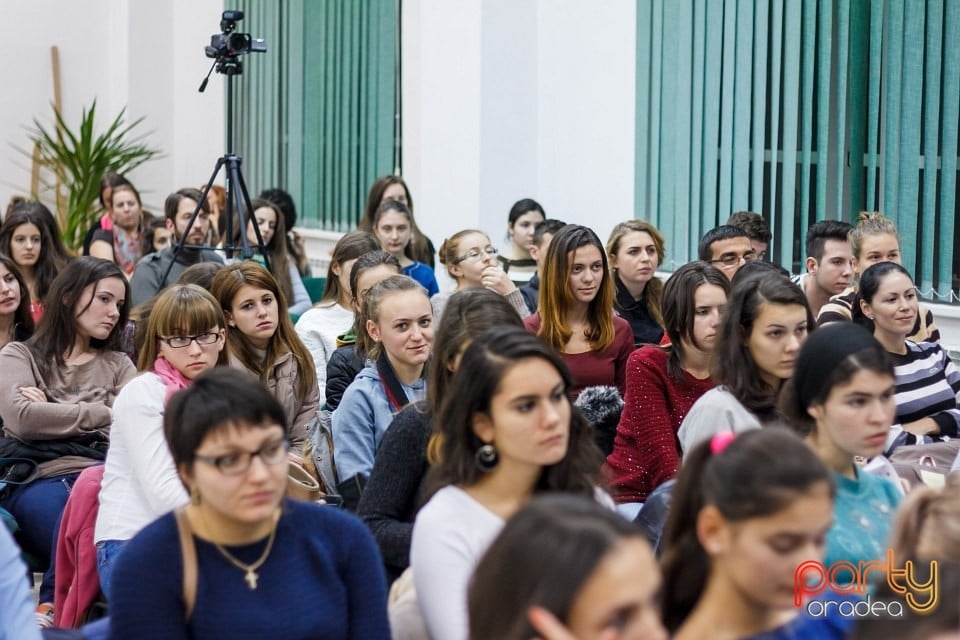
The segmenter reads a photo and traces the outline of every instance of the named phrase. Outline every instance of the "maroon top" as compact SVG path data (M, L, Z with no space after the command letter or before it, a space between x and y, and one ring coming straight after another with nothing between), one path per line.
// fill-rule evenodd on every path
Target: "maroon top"
M657 346L647 345L632 353L627 364L625 403L617 429L612 453L607 457L607 465L615 498L618 503L644 502L651 491L676 475L680 460L680 448L676 435L680 425L692 406L702 395L715 386L711 378L697 379L684 370L679 380L669 376L667 368L669 352Z
M614 316L615 337L612 343L601 352L589 351L576 354L560 353L573 378L573 386L570 390L571 400L575 400L581 391L587 387L602 385L615 386L622 396L625 390L625 375L628 357L634 349L633 334L630 324L619 316ZM539 312L526 317L523 321L527 330L536 335L541 325Z

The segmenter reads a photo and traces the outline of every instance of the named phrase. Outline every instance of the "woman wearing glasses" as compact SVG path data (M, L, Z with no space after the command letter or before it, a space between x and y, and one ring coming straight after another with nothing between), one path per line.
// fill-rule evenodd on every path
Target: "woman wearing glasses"
M231 365L252 372L270 389L287 412L287 423L290 429L289 438L295 458L299 458L305 443L307 426L316 416L319 406L319 389L312 356L296 333L286 309L286 300L277 281L266 268L254 262L246 261L226 266L217 272L210 290L222 308L228 325L227 342Z
M160 293L147 323L146 338L138 356L138 368L142 373L122 389L115 402L110 447L108 451L99 499L100 504L94 537L97 547L97 565L103 590L109 598L113 561L126 542L153 520L172 509L185 505L188 499L164 440L162 424L167 401L174 392L187 386L202 372L227 362L224 347L225 322L219 305L209 292L196 285L175 285Z
M504 296L522 319L530 313L518 288L498 264L497 258L498 250L493 247L489 237L481 231L469 229L460 231L444 241L439 248L439 257L441 264L445 265L450 276L456 283L456 288L452 291L437 293L431 297L434 320L439 323L450 296L455 292L470 288L486 288Z
M190 498L187 506L148 525L129 542L115 565L109 637L116 639L229 638L296 639L319 638L342 640L390 637L386 614L386 587L380 560L371 534L359 520L339 510L315 504L284 499L288 471L286 411L260 382L247 374L228 367L218 367L198 377L191 386L171 397L164 419L164 433L178 474Z

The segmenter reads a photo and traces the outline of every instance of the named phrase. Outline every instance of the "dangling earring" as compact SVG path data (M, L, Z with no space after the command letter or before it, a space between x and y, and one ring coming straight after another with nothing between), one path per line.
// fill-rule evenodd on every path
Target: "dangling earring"
M475 463L478 469L483 472L490 472L498 465L498 455L496 450L492 444L485 444L478 448L475 454Z
M200 495L199 491L196 486L192 486L190 490L190 500L191 504L195 505L195 506L200 504Z

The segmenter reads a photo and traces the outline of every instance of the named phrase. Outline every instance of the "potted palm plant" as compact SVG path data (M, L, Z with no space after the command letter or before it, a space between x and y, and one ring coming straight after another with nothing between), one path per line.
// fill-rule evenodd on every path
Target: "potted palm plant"
M58 220L67 246L75 250L82 245L85 232L96 221L98 214L97 204L101 179L107 172L127 173L149 160L160 156L160 150L145 143L145 135L133 132L144 120L139 118L128 124L124 122L124 108L100 134L95 131L96 100L88 109L83 109L79 126L75 131L70 128L59 111L54 107L55 125L52 130L35 118L28 132L34 151L26 153L52 172L55 179L52 185L48 179L44 183L45 190L54 192ZM41 193L33 193L33 198L39 198Z

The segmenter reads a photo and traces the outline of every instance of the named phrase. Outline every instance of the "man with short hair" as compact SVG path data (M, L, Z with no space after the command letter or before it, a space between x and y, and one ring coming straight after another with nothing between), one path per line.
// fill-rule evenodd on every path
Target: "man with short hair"
M540 285L539 272L548 247L553 237L566 223L553 219L545 219L536 224L532 237L532 243L528 248L530 254L537 266L537 270L528 282L519 287L521 293L529 310L533 313L537 312Z
M817 317L821 308L833 296L842 292L852 284L854 272L852 248L847 238L848 234L852 227L849 223L835 220L823 220L810 226L806 235L806 273L793 277L792 281L799 285L806 295L813 316Z
M767 251L772 235L763 217L758 213L746 211L739 211L731 215L726 224L738 227L744 230L747 234L758 259L762 260L766 258Z
M152 253L142 258L136 267L131 280L131 305L136 306L145 302L171 284L191 265L203 262L224 262L223 258L215 251L198 248L205 243L210 229L210 208L208 202L204 200L201 191L191 188L183 188L169 195L166 199L164 208L166 228L171 231L173 244L183 241L183 247L174 261L174 244L161 251ZM203 200L201 210L194 222L187 237L182 237L197 206Z
M735 274L743 264L756 260L758 256L751 243L748 234L741 228L730 225L721 225L709 231L701 238L698 249L699 259L710 263L721 271L728 279L732 279Z

